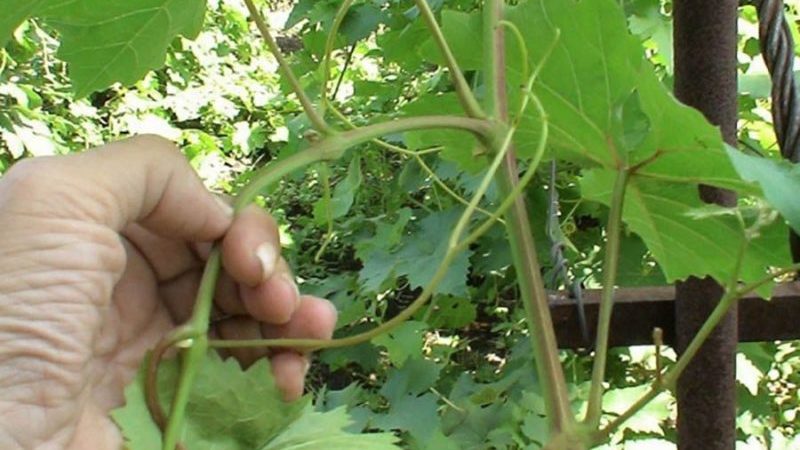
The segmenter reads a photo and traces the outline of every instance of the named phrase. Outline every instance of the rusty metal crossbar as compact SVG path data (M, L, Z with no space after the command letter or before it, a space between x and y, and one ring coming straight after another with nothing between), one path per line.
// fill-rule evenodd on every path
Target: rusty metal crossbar
M655 286L651 287L621 288L615 292L615 306L609 343L614 346L647 345L652 343L652 333L655 326L664 330L664 342L672 346L675 342L675 288L671 286ZM764 300L754 295L743 298L739 303L738 326L740 342L750 342L800 339L800 281L777 286L772 300ZM560 348L575 349L583 347L585 342L580 327L574 301L563 297L553 297L551 304L552 315ZM584 307L590 335L593 340L596 330L600 290L585 290L584 295Z

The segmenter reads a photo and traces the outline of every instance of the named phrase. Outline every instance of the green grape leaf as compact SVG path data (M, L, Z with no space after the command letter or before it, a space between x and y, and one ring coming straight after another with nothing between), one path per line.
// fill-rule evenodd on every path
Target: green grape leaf
M446 32L448 43L453 53L458 56L460 67L464 70L479 70L483 68L483 55L484 49L482 45L476 45L476 37L482 36L483 14L472 14L451 10L444 10L441 14L441 26ZM446 62L438 46L432 39L428 39L419 49L420 55L425 59L444 67Z
M719 130L707 122L699 112L679 103L658 79L637 38L629 33L624 12L615 1L531 0L509 8L508 18L521 32L525 45L524 52L517 39L507 39L507 75L510 105L513 114L527 94L518 87L528 83L520 55L528 55L528 69L542 67L531 91L542 103L549 125L548 149L559 159L569 161L591 171L585 174L581 187L585 198L608 204L613 172L627 168L631 174L624 212L625 223L643 239L669 281L689 277L710 275L725 282L744 235L732 217L717 217L697 222L685 214L703 205L698 198L697 185L702 184L731 189L748 194L757 192L749 182L743 181L726 152ZM472 41L481 35L479 13L446 11L441 14L444 32L448 38L471 36L469 45L454 45L453 52L464 70L481 69L479 46ZM789 264L786 240L779 241L780 227L774 227L751 245L743 269L743 281L752 281L763 276L767 268ZM530 157L540 136L543 118L536 108L528 107L521 117L515 140L518 157ZM421 53L431 61L442 63L426 43ZM759 292L768 296L770 286Z
M671 412L670 404L671 400L670 396L662 394L657 397L624 423L623 429L629 429L635 432L648 433L663 434L662 423L669 419ZM627 388L613 389L609 390L603 397L603 411L619 415L623 413L650 388L647 386L637 386Z
M721 187L747 190L751 188L740 180L725 152L719 130L707 122L698 111L678 103L657 78L653 68L646 60L639 40L628 32L625 15L617 3L612 0L585 2L554 0L534 0L509 8L508 19L517 26L524 38L529 68L542 67L532 91L541 101L547 114L550 132L548 146L559 158L579 163L583 167L614 168L639 165L638 174L677 182L703 183ZM524 157L532 155L541 130L541 117L535 108L527 107L514 138L518 154ZM508 38L507 43L509 100L513 111L525 95L518 87L524 84L521 50L517 40ZM446 37L481 36L479 13L444 11L442 17ZM454 54L464 70L480 69L478 44L454 46ZM682 168L676 171L674 167L680 164Z
M257 448L277 435L287 426L299 417L309 398L286 404L273 381L268 361L264 358L244 372L233 358L224 361L214 352L209 352L199 370L199 374L189 399L187 419L181 438L190 448L207 448L217 445L226 448L243 450ZM161 447L160 434L147 413L133 424L129 424L125 419L141 413L144 404L143 389L143 377L141 373L139 378L126 390L126 406L112 413L132 450L148 450ZM162 400L172 398L178 375L179 361L172 359L162 363L159 375L159 393ZM140 446L143 432L147 437L147 442L152 442L154 433L158 446ZM140 428L147 422L151 425L149 429Z
M729 147L727 151L736 169L743 178L749 181L757 182L760 186L767 201L782 214L792 228L796 231L800 231L800 203L797 202L796 195L800 188L800 166L791 164L785 161L778 161L762 157L747 155L733 148Z
M340 32L347 37L347 44L352 44L371 35L385 19L383 11L377 6L370 4L365 4L353 8L345 18L341 26Z
M347 416L342 409L325 413L315 413L310 409L308 397L289 403L283 402L281 393L275 385L268 361L263 359L244 371L234 359L223 360L214 352L209 352L201 366L187 406L186 422L179 439L190 448L223 448L232 450L273 449L293 449L366 448L364 442L386 443L385 449L392 448L393 436L370 435L363 442L360 435L347 433L343 430L349 425ZM161 447L161 433L150 418L144 401L143 368L137 378L125 391L125 406L112 412L112 416L121 429L130 450L150 450ZM179 374L179 362L173 359L163 362L159 371L158 389L164 408L168 409L166 399L172 398ZM320 435L308 432L309 421L333 437L331 444L340 447L329 447L320 444ZM353 447L341 447L350 441ZM308 441L301 440L304 435Z
M419 47L428 39L428 33L424 22L420 20L412 22L403 28L397 29L390 29L383 33L378 34L376 41L383 55L385 61L390 62L396 62L401 64L405 67L414 68L419 67L422 63L422 59L419 55Z
M459 328L467 325L475 321L477 314L476 306L469 299L446 295L435 297L432 303L434 310L428 322L433 328Z
M283 432L265 446L258 448L262 450L397 450L401 447L394 445L398 440L392 433L355 434L344 431L352 422L346 411L346 407L342 407L323 413L313 411L309 404L298 419L290 424Z
M628 233L621 236L620 252L617 279L617 284L621 286L648 286L667 285L663 273L654 262L652 256L649 252L646 245L639 236L634 233Z
M347 176L334 187L331 203L332 215L334 219L342 217L348 213L354 201L355 195L363 180L359 156L354 156L348 168Z
M430 214L420 221L418 230L406 238L396 256L395 274L407 277L412 287L423 287L429 284L447 252L450 236L462 213L460 207L449 210ZM434 291L435 293L465 296L467 292L466 285L471 251L463 251L454 258L445 276Z
M434 129L430 130L413 131L405 133L405 142L410 149L419 150L437 147L441 147L440 155L443 159L456 162L460 168L471 173L476 173L482 168L486 166L486 159L473 155L478 146L477 140L470 134L461 130L443 129ZM452 93L423 95L403 108L403 114L407 116L438 115L463 115L457 96Z
M412 321L406 321L390 331L371 339L374 344L384 346L387 350L389 360L394 364L401 367L409 358L420 357L422 354L424 338L424 333L428 327L427 323Z
M380 394L387 398L391 402L409 394L418 395L423 393L435 385L441 371L441 367L434 362L423 358L410 358L398 369L391 370L386 381L380 390Z
M429 284L447 252L450 235L461 215L462 210L458 208L445 211L432 213L419 221L417 230L404 235L400 235L410 215L401 215L400 221L392 225L379 223L376 235L358 244L356 254L365 263L359 275L360 282L365 289L372 292L378 292L382 283L392 276L403 276L407 278L412 288L423 287ZM443 278L433 292L437 294L447 294L457 296L466 296L467 292L466 285L471 251L467 250L460 253L454 258ZM402 240L397 238L403 236Z
M204 19L206 4L205 0L142 0L138 1L120 0L74 0L45 3L33 14L43 18L60 32L61 40L58 56L69 64L69 73L77 97L83 97L95 91L107 88L114 83L132 84L141 79L148 71L161 67L165 61L167 48L177 36L194 37L199 33Z
M638 234L647 245L663 271L668 282L684 279L691 275L710 275L721 283L727 282L736 260L738 251L745 236L742 228L736 217L729 215L716 215L698 219L691 217L691 212L706 205L698 197L697 187L691 184L661 182L634 176L628 184L623 213L623 218L632 231ZM787 230L785 226L775 223L763 229L760 236L750 241L742 266L741 277L746 283L762 279L769 267L780 267L791 264L786 243ZM596 169L587 172L581 180L581 187L585 198L609 204L615 176L611 171ZM771 285L757 291L763 296L769 296Z
M522 432L530 439L538 443L542 444L546 442L546 439L549 435L549 424L546 417L534 412L527 413L523 420L521 427Z
M348 167L347 175L341 180L336 185L331 193L330 198L324 196L314 203L313 209L315 222L320 225L327 224L329 220L337 219L346 215L350 210L353 204L358 189L361 185L363 179L361 169L360 158L356 155L351 161ZM324 165L318 170L330 172L330 169Z
M0 15L0 48L5 47L14 30L43 4L45 0L0 0L0 11L3 11Z
M135 380L125 388L124 394L125 398L125 405L111 412L112 418L121 429L128 450L141 450L162 448L161 432L151 418L145 399L143 377L144 373L140 372ZM164 377L170 372L169 379L176 379L175 365L165 361L161 366L160 377ZM159 389L160 396L164 393Z
M408 432L416 441L425 442L432 436L439 427L438 404L437 397L433 394L429 393L418 396L410 394L401 397L391 402L388 412L384 415L378 416L372 421L372 425L383 430L398 430Z
M374 234L356 243L356 255L363 263L363 267L359 273L359 282L367 292L379 292L381 285L394 273L395 260L391 254L393 250L403 239L405 228L411 218L412 214L411 209L403 208L397 212L395 217L389 222L380 221L376 223L376 230Z
M396 261L394 256L387 250L379 248L374 248L364 252L359 256L364 262L363 268L359 272L359 281L364 289L369 292L380 292L382 284L393 275Z

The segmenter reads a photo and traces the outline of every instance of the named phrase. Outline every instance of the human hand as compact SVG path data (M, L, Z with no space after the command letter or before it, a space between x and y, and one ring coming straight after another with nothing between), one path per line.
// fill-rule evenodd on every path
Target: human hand
M210 242L221 239L225 272L221 277L214 297L217 316L211 334L228 340L283 337L330 339L336 320L336 309L326 300L299 295L286 262L279 256L278 232L274 220L256 207L249 207L233 218L229 207L208 192L182 156L171 144L159 138L142 136L80 154L22 161L0 179L0 424L0 449L118 449L122 438L107 413L123 403L123 387L132 380L145 352L173 327L189 318ZM275 379L288 400L301 395L308 364L306 357L288 350L269 354ZM229 352L246 365L267 354L265 350L243 349Z

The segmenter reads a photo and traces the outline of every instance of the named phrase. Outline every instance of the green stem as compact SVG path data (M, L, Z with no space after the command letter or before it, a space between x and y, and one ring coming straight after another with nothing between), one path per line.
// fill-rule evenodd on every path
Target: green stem
M735 290L729 289L712 312L697 334L672 368L661 378L662 382L655 382L650 390L646 393L622 414L593 436L592 443L598 445L606 441L611 434L651 401L663 390L667 388L672 388L692 359L714 329L726 315L733 304L746 295L766 284L783 275L800 271L800 262L787 267L770 274L761 279ZM735 266L740 268L742 259L741 255Z
M417 299L413 302L397 316L369 331L351 336L331 340L309 339L287 339L283 338L275 339L229 340L209 340L209 346L213 348L264 348L268 347L301 349L311 351L326 348L335 348L356 345L370 340L396 327L415 314L430 298L435 289L446 274L453 259L461 252L465 250L481 236L471 234L470 237L460 242L454 247L449 248L430 282Z
M547 117L540 99L532 92L532 88L541 67L549 54L549 50L537 68L529 77L526 84L521 91L523 96L519 109L504 138L492 162L486 175L479 186L457 224L452 237L451 247L458 240L466 227L475 210L479 209L478 203L490 186L491 181L506 156L513 148L513 138L522 117L527 109L529 102L533 101L542 122L542 128L538 145L525 176L532 177L538 167L544 152L548 136L549 125ZM505 211L528 183L529 179L517 183L501 205L498 211ZM495 221L500 213L496 211L487 221L489 227ZM475 232L481 235L487 229L481 228ZM527 59L527 50L523 54ZM509 204L504 208L505 201Z
M602 411L602 397L604 389L603 385L607 361L611 320L613 309L615 284L619 260L620 244L620 238L622 226L622 217L626 187L629 174L627 169L620 169L617 174L612 195L609 218L606 230L607 238L603 268L603 283L598 321L594 362L587 411L584 423L590 427L598 426Z
M574 418L571 411L564 373L560 362L554 328L531 230L526 206L523 196L517 195L506 215L508 235L522 299L529 325L536 366L544 395L546 407L552 430L556 433L574 428ZM485 77L486 92L485 107L493 118L508 124L508 109L505 86L505 57L503 37L503 30L499 23L502 18L503 2L498 0L487 0L484 6ZM498 175L497 180L502 194L509 197L519 184L515 153L511 148L506 155L502 172ZM499 143L493 142L496 151Z
M486 174L479 185L462 215L457 223L451 236L449 245L452 247L456 246L463 232L467 227L472 216L478 207L479 203L491 185L492 180L501 165L504 161L505 157L512 148L513 128L507 132L503 141L493 159Z
M384 135L413 130L439 128L461 129L472 133L482 140L489 136L493 131L489 122L483 120L452 116L416 116L367 126L329 136L311 147L286 159L264 167L255 174L252 182L245 187L237 196L235 206L237 210L249 205L260 192L267 186L277 181L288 173L318 161L337 159L342 156L347 148L363 143Z
M539 98L531 92L531 88L536 75L536 72L531 77L526 89L523 94L533 102L541 119L542 125L538 143L533 156L526 171L513 188L503 200L500 205L490 217L474 230L470 234L465 240L471 242L476 240L498 221L502 221L501 217L514 203L516 198L521 195L523 191L529 184L533 178L544 154L549 136L549 120L541 102ZM524 99L522 106L513 127L518 126L518 121L525 109L526 102Z
M432 180L436 184L455 200L464 205L469 205L468 201L453 190L426 164L422 157L426 154L440 151L441 147L425 150L414 151L391 144L380 139L371 139L372 143L391 152L407 156L413 158ZM331 104L330 105L331 112L343 123L350 129L357 129L358 127L351 122L338 108ZM482 208L478 207L478 211L486 215L491 217L492 213Z
M426 0L414 0L423 18L428 26L439 49L443 55L448 68L461 104L467 116L475 118L482 119L486 117L486 115L472 92L445 38L441 29L438 24L432 11Z
M499 28L499 24L502 19L502 5L496 0L486 0L483 8L483 27L484 61L483 74L485 89L483 103L486 110L492 119L498 120L508 113L499 104L499 97L505 96L505 87L500 84L499 76L500 66L505 64L499 62L505 58L504 44L499 42L498 35L502 32Z
M725 293L721 299L695 336L669 372L663 378L664 387L672 389L680 376L722 319L726 316L732 305L742 296L740 291L736 289L740 277L741 269L748 244L748 239L743 239L734 266L729 282L725 287Z
M407 307L396 316L368 331L346 337L331 340L309 339L264 339L242 340L209 340L209 346L213 348L259 348L266 347L302 349L307 351L311 351L328 348L336 348L357 345L370 340L392 330L412 317L430 298L446 275L453 260L466 247L462 245L448 250L428 285L424 288L422 293Z
M334 223L332 205L332 194L331 190L329 168L324 163L320 163L318 172L323 189L323 198L327 205L326 208L326 218L327 228L324 240L321 245L314 258L314 261L318 263L329 245L332 242L334 234Z
M205 356L207 349L207 334L209 326L209 319L213 303L213 296L221 264L221 255L218 248L214 248L209 256L200 285L198 289L197 300L189 325L193 335L189 348L181 351L183 357L176 392L172 402L168 422L164 433L163 450L174 450L178 444L183 425L184 418L190 392L199 367Z
M293 91L298 98L304 111L309 118L314 128L322 134L330 134L332 131L321 115L317 113L311 101L305 92L300 83L270 32L269 27L252 0L244 0L246 6L262 37L270 51L277 60L281 74L289 83Z
M497 23L510 31L511 31L517 42L517 44L520 48L520 55L519 55L522 65L522 71L523 79L528 79L530 76L530 62L529 54L524 37L518 27L514 23L507 20L501 20ZM545 63L543 59L542 64Z
M338 10L333 22L326 41L324 63L323 62L322 87L322 91L320 109L320 116L324 117L325 113L325 109L328 103L328 86L330 74L331 63L333 48L340 26L353 2L353 0L344 0Z
M305 150L276 163L267 166L256 172L253 180L238 194L234 209L238 211L250 204L264 188L276 182L293 171L317 162L341 157L347 149L380 136L414 129L451 128L467 130L477 135L479 139L485 139L491 130L487 121L461 117L447 116L420 116L377 124L341 133L334 134ZM176 395L174 399L164 439L164 450L174 450L182 427L184 414L190 390L199 366L209 345L206 335L208 330L215 286L221 269L219 247L215 246L211 253L202 278L193 313L189 323L192 341L190 347L183 351L184 357ZM425 289L420 297L425 297L416 308L421 307L444 276L449 265L456 252L450 251L447 255L430 286ZM414 310L407 313L405 311L385 324L385 328L396 326L404 321L413 314ZM365 333L369 339L382 333L384 329L375 329L372 335ZM350 345L351 339L344 339L342 345Z

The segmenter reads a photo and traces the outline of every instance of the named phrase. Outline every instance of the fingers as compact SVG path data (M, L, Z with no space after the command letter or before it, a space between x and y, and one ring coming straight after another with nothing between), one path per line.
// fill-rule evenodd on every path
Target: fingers
M248 207L236 216L222 243L222 256L225 269L217 282L214 299L216 307L226 316L248 315L261 322L272 324L287 323L299 306L299 293L290 269L284 259L278 254L279 244L277 225L267 213L256 207ZM196 291L203 270L197 254L188 248L172 244L141 227L131 226L127 235L151 250L149 259L161 281L161 293L175 320L180 323L190 315ZM270 248L265 258L263 249ZM179 273L182 268L185 272Z
M195 241L210 241L219 238L232 222L232 211L209 193L193 170L175 146L162 138L150 136L140 136L83 153L65 156L30 159L15 165L4 178L0 195L0 205L9 211L29 215L92 221L120 231L131 223L137 222L161 235Z
M280 256L280 245L278 227L273 218L256 206L250 206L240 212L222 242L223 265L233 280L240 282L239 293L245 310L255 319L266 323L279 324L288 322L299 306L299 294L295 281L287 264ZM235 309L235 305L229 304L227 308L221 305L223 311Z
M276 386L281 390L285 401L292 401L302 396L304 389L304 383L305 377L310 366L310 362L306 356L293 352L284 352L274 355L271 359L271 363L272 371Z
M215 325L215 332L221 339L230 340L242 340L261 339L260 324L252 319L242 316L236 316L220 322ZM252 365L257 360L269 354L269 349L265 348L234 348L225 350L227 354L234 357L245 367Z
M300 296L297 286L287 264L281 259L274 274L269 278L255 287L241 286L239 290L244 307L251 316L262 322L270 324L285 324L289 321L299 306Z
M248 286L256 286L271 277L277 266L280 255L280 245L278 229L274 219L256 206L252 205L240 211L233 224L226 234L222 244L224 266L234 279Z
M214 331L221 339L238 340L290 338L327 340L332 337L337 319L337 313L335 308L329 301L311 296L305 295L300 298L299 305L295 313L287 323L278 325L272 324L266 324L245 316L235 316L215 323ZM230 354L236 357L246 364L254 361L266 353L260 352L256 355L248 353L251 349L230 349ZM302 349L291 349L298 351Z
M223 339L299 338L328 340L332 337L335 326L337 314L334 306L326 300L310 296L301 296L299 305L295 313L287 323L280 325L270 325L239 317L228 319L217 324L213 333ZM284 393L284 397L288 402L302 396L304 381L309 365L308 357L300 352L300 349L274 349L271 359L271 366L276 385ZM240 348L228 349L226 353L235 357L246 367L267 354L268 349Z
M336 322L337 314L334 306L326 300L304 295L295 314L289 322L283 325L261 325L261 335L265 338L304 338L328 340L332 337ZM291 349L282 349L271 356L271 365L276 384L282 391L287 402L299 398L303 393L304 381L310 365L308 356Z
M332 337L337 318L337 313L334 305L327 300L311 296L305 295L300 298L300 303L295 313L287 323L278 325L266 324L261 324L261 336L266 339L281 338L302 338L327 340Z

